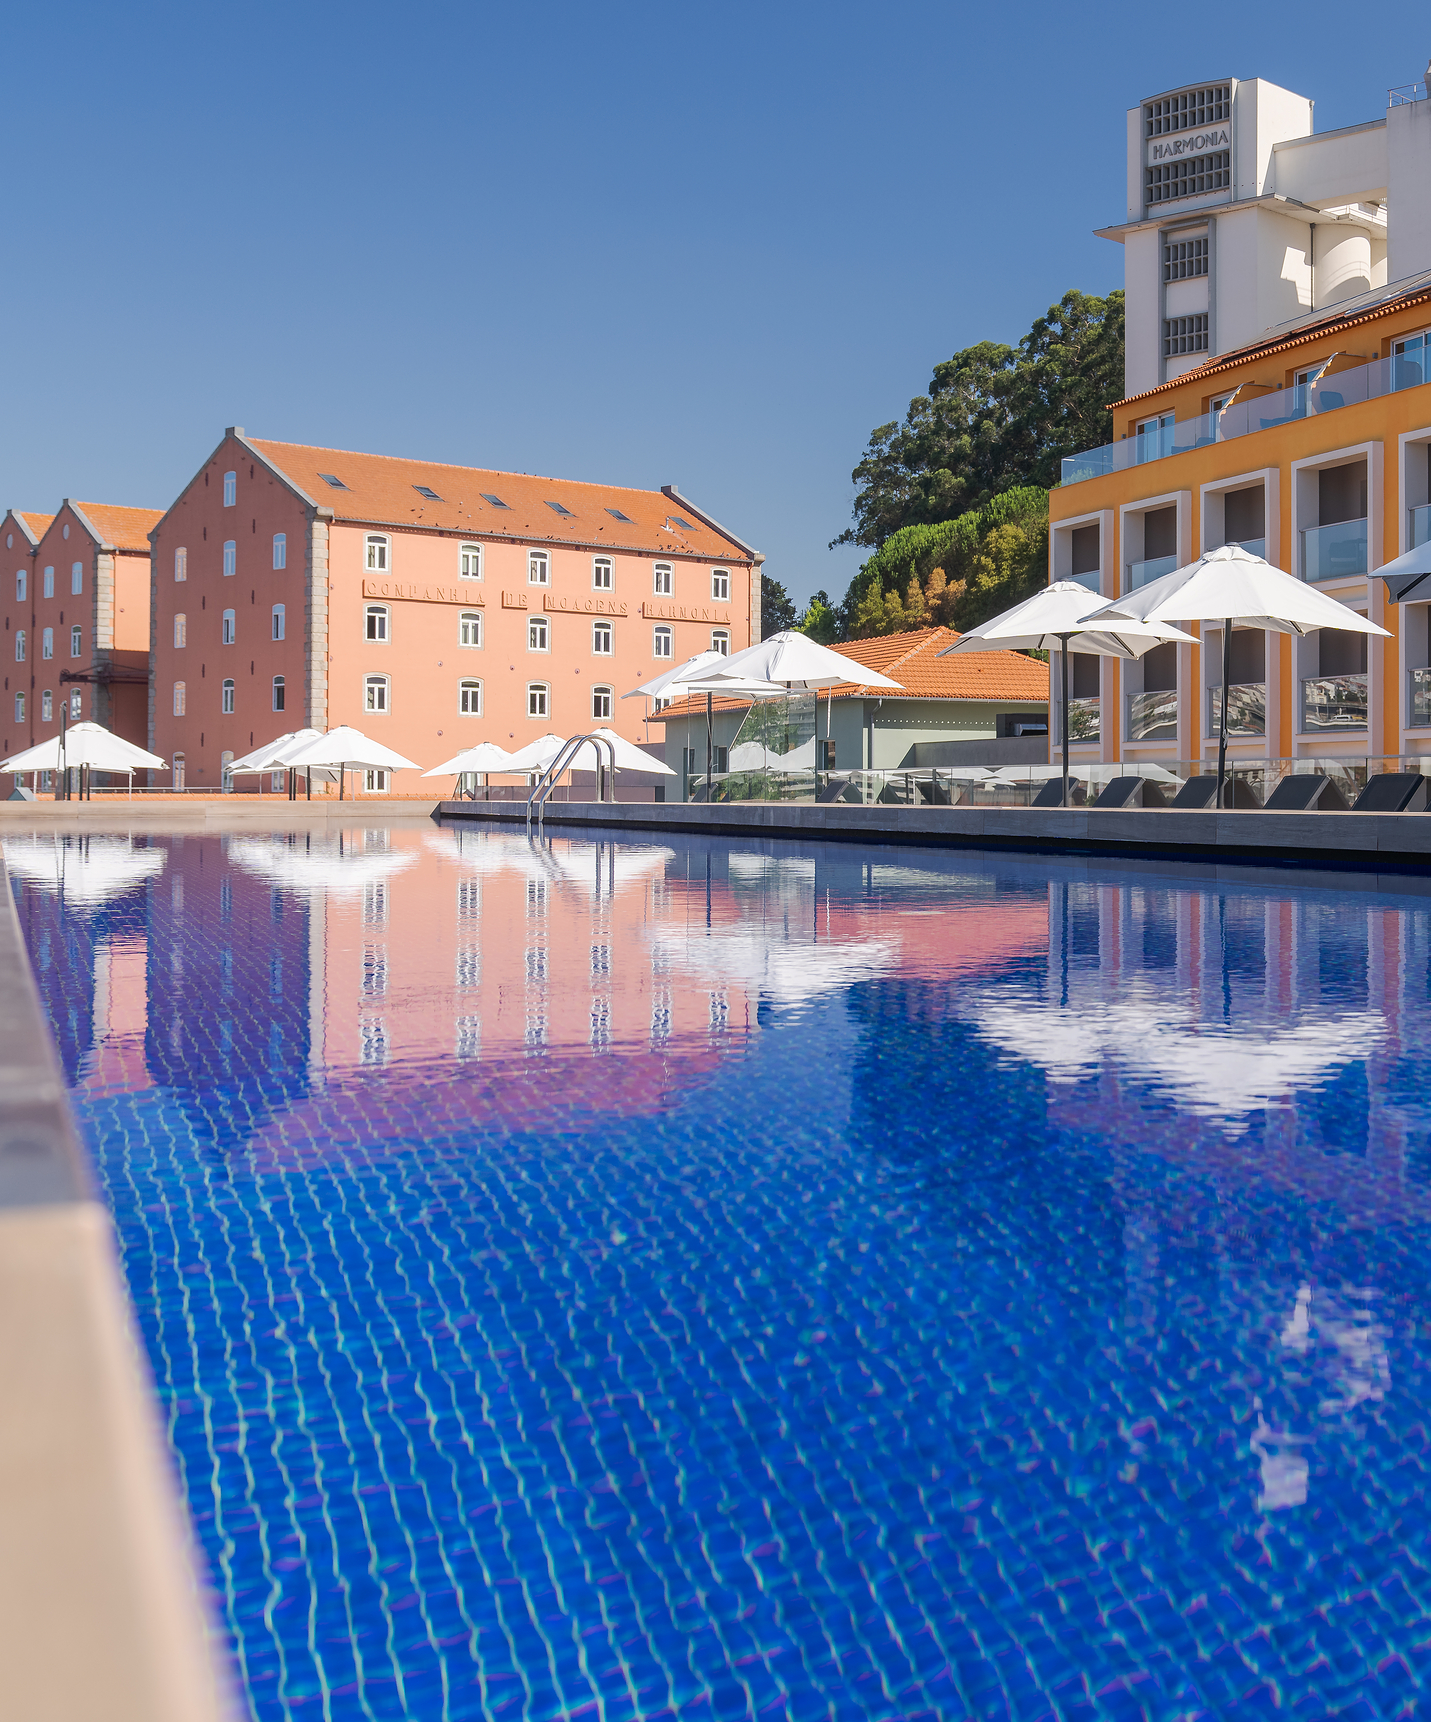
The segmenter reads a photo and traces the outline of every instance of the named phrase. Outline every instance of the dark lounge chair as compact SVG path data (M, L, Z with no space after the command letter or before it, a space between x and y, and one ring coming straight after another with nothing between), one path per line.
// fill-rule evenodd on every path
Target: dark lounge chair
M1160 795L1157 800L1145 799L1145 790L1155 788L1137 775L1127 775L1112 779L1099 794L1093 804L1096 809L1125 809L1164 804Z
M923 802L928 805L950 806L954 803L953 787L948 779L940 779L935 770L929 782L917 781L917 790Z
M1371 777L1352 805L1352 812L1424 812L1427 808L1427 779L1421 772L1395 772Z
M1313 773L1286 776L1279 782L1265 803L1266 811L1328 812L1347 811L1347 803L1339 788L1327 775Z
M836 779L831 776L817 794L816 802L820 804L829 804L849 798L857 799L849 793L852 786L847 778Z
M1187 779L1169 805L1176 809L1187 810L1210 810L1216 807L1217 778L1215 773L1209 772ZM1230 779L1231 791L1231 805L1234 809L1245 810L1259 809L1262 805L1252 787L1243 777L1233 775Z
M1032 806L1038 808L1061 807L1063 794L1061 776L1048 780L1033 799ZM1075 778L1070 778L1070 806L1085 806L1087 799L1087 792L1084 784Z

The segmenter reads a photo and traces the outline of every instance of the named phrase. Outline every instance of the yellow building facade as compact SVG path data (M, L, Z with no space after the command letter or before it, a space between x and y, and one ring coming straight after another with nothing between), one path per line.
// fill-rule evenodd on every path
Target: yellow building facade
M1247 759L1431 756L1431 593L1418 588L1421 601L1392 603L1377 568L1431 537L1431 278L1423 277L1319 313L1113 406L1108 445L1064 460L1063 483L1050 494L1050 579L1077 579L1112 600L1222 544L1239 543L1390 631L1388 640L1329 629L1302 639L1250 630L1234 631L1229 702L1230 757ZM1216 756L1222 657L1220 629L1192 626L1198 646L1163 646L1135 664L1075 655L1071 675L1073 755L1082 762L1198 761Z

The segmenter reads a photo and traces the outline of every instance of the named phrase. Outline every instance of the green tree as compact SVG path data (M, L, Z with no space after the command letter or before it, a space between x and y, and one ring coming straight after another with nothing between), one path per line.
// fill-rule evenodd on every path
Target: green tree
M761 602L762 638L768 638L774 633L795 627L797 614L795 606L782 583L761 571Z
M830 604L828 593L820 589L814 594L807 609L796 625L800 631L819 643L828 644L838 637L838 616Z

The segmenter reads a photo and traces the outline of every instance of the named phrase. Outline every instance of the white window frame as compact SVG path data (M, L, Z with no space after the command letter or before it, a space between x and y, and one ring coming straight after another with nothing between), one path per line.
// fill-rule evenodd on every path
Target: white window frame
M389 772L382 768L365 768L364 779L365 790L371 792L386 792L388 788Z
M235 712L236 685L235 678L223 678L221 686L221 715L231 715Z
M549 653L551 648L551 631L549 619L545 615L528 616L527 639L527 649L529 653Z
M461 546L459 563L460 569L460 578L480 581L483 577L483 564L482 545L475 543L465 543Z
M71 659L78 659L83 656L82 637L82 626L72 624L70 632L70 653Z
M710 638L710 650L718 652L725 656L730 656L731 635L729 629L723 628L717 628L712 630Z
M224 577L234 577L236 573L236 540L224 541L222 552L222 573Z
M390 606L383 604L369 604L365 606L363 638L364 643L389 644L391 639L391 615ZM380 632L373 632L373 623L379 624Z
M283 712L286 707L286 678L282 675L277 675L272 678L271 689L271 709L275 712Z
M594 720L601 719L610 720L613 714L615 693L612 686L605 684L595 684L592 689L592 716Z
M185 785L185 754L181 752L175 752L172 757L171 765L172 773L172 788L176 791L183 792Z
M483 617L481 611L463 611L459 619L459 649L482 649L484 641Z
M614 559L606 556L594 556L592 562L592 589L599 591L612 591L614 587Z
M272 606L271 617L271 637L274 642L282 642L286 636L286 606L283 602Z
M82 690L74 688L69 696L70 716L70 722L81 720L83 713L83 701Z
M41 654L42 660L51 660L54 656L54 631L52 627L47 627L42 630L41 643Z
M528 569L528 586L550 587L550 556L546 551L529 550L527 559Z
M286 569L286 533L281 532L273 535L273 569L277 571Z
M41 698L41 722L53 722L53 692L49 690L43 690Z
M369 674L364 677L363 710L367 715L391 715L391 700L390 677L385 674Z
M225 508L236 506L236 495L237 473L235 469L224 473L223 478L223 504Z
M366 534L365 541L364 565L366 572L389 572L391 568L391 540L387 535L375 534Z
M43 568L42 577L42 597L49 598L54 597L55 579L55 570L52 564Z
M16 571L16 602L26 602L27 592L27 570L21 569Z
M722 568L716 568L711 570L711 596L713 601L730 602L730 570Z
M465 678L459 682L459 715L481 717L483 713L483 685L481 679Z
M177 547L174 553L174 583L182 583L187 581L187 547Z
M528 682L527 687L527 716L532 719L550 720L550 685L543 682Z
M23 691L17 691L15 695L15 721L22 724L25 720L26 696Z
M83 562L76 561L72 563L71 574L71 595L83 595Z
M599 656L614 656L614 625L610 620L598 619L592 622L592 654Z
M15 662L26 662L26 647L27 641L26 630L17 628L15 636Z
M665 562L657 562L653 568L653 591L655 596L673 596L674 564Z
M221 617L221 643L226 646L236 644L236 611L230 608L223 611Z
M187 615L183 612L176 612L173 619L174 625L174 634L173 643L174 649L185 649L187 645Z
M668 625L658 625L653 630L652 642L653 658L659 661L672 661L674 656L674 638L673 629Z
M172 693L172 715L176 717L182 717L186 715L186 682L182 680L174 681Z

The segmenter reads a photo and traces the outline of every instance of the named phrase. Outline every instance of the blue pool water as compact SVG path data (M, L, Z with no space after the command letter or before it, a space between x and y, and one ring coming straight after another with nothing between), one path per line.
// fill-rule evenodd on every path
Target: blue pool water
M6 842L26 936L108 1202L173 1449L247 1700L256 1718L1156 1718L1423 1715L1431 1656L1429 1514L1431 900L1415 885L1119 868L996 856L695 843L631 846L421 828L293 837Z

